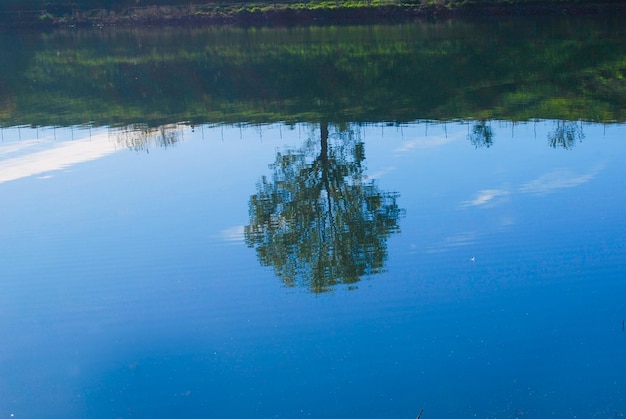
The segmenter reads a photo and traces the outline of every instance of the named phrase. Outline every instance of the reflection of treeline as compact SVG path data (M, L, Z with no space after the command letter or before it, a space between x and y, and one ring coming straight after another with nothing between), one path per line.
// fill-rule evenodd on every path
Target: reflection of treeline
M327 24L405 22L421 19L481 16L555 16L560 15L583 16L626 14L626 7L621 0L550 0L544 1L528 0L281 0L226 1L218 0L195 1L184 0L3 0L0 4L0 30L21 27L25 28L126 26L131 27L160 25L181 26L195 25L234 24L247 26L270 25L290 25L320 23Z
M571 120L620 121L626 120L626 60L623 54L626 31L619 21L583 20L503 22L430 23L396 26L318 27L283 29L263 29L209 28L193 30L128 30L52 32L35 41L6 36L0 40L16 53L0 57L0 93L11 99L0 102L0 124L64 125L91 122L97 125L140 123L156 125L175 121L249 123L312 121L405 121L424 119L528 120L534 118Z
M61 10L84 9L106 8L112 10L119 10L123 8L151 5L165 5L190 4L189 0L3 0L0 3L0 11L13 10L34 10L47 9L51 11Z
M502 7L516 7L519 13L520 6L525 8L521 10L547 13L551 11L560 12L576 7L576 11L585 12L587 8L591 12L596 12L603 9L612 4L620 4L623 0L604 0L597 2L590 0L552 0L539 2L535 0L474 0L470 1L464 0L409 0L401 3L408 4L418 4L424 7L445 6L449 9L453 8L480 9L487 13L498 11L502 12ZM1 0L0 5L0 11L15 10L40 10L47 9L51 11L69 11L73 9L105 9L113 11L136 7L160 5L166 5L179 6L212 3L219 3L215 1L201 0L192 1L188 0ZM275 0L258 0L253 2L260 5L267 4L276 4ZM332 3L339 4L355 4L348 1L337 2L333 0ZM311 0L299 3L311 3ZM219 2L225 4L236 2L229 2ZM491 9L499 7L496 11ZM319 1L315 3L324 3Z

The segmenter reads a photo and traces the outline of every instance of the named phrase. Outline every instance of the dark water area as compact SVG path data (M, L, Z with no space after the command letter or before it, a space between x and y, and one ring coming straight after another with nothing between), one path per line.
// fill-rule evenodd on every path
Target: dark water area
M401 418L515 418L615 418L626 414L625 344L626 206L624 83L626 35L618 18L584 20L489 20L381 26L243 29L61 31L0 35L0 111L0 418L336 417Z

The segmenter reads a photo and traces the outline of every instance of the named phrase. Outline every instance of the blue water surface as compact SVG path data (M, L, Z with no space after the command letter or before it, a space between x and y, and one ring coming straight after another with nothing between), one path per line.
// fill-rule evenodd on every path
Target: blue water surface
M330 143L341 142L346 128L363 142L367 178L383 190L399 193L400 230L388 236L384 269L350 285L340 284L320 294L303 287L286 287L272 267L260 265L255 249L244 243L244 227L250 223L249 203L261 176L270 176L277 153L319 141L319 125L201 126L174 125L164 128L178 139L166 147L153 140L128 148L132 131L113 128L14 128L4 130L0 151L0 337L0 418L122 418L139 417L292 418L305 417L416 418L466 418L576 417L613 418L626 414L626 335L624 331L626 283L626 183L624 125L576 123L583 135L571 148L551 147L548 139L557 121L493 122L494 144L479 146L468 139L470 127L466 122L435 123L419 121L411 124L330 126Z

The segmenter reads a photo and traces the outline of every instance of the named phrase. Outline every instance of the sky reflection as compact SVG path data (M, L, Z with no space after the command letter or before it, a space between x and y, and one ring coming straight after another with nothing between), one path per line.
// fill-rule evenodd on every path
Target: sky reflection
M350 125L350 135L331 125L326 155L319 125L213 126L159 128L150 143L118 141L127 131L102 130L83 136L59 128L57 141L22 128L21 137L0 144L1 197L0 216L1 315L0 408L23 417L171 417L182 411L186 417L298 417L302 412L318 417L415 417L423 406L425 417L510 417L522 411L533 417L550 417L553 412L591 417L599 411L626 412L622 324L626 246L624 241L626 189L624 126L585 125L585 139L569 149L552 148L547 139L553 122L526 124L492 123L493 145L476 148L467 136L467 124ZM375 179L379 192L392 191L403 216L384 244L384 257L356 282L324 283L319 294L305 281L285 283L270 263L289 259L292 267L302 267L293 250L262 265L256 250L245 245L245 228L251 225L250 198L268 189L261 188L264 175L284 198L299 192L294 183L274 175L281 156L306 175L316 159L340 152L351 158L345 172L355 176L320 195L308 194L300 201L321 209L317 197L349 192ZM292 155L307 145L313 147L306 158ZM299 241L304 256L316 242ZM316 192L312 177L301 177ZM356 216L341 209L347 222ZM437 146L420 147L432 138ZM52 176L43 183L33 177ZM326 225L339 226L330 217Z

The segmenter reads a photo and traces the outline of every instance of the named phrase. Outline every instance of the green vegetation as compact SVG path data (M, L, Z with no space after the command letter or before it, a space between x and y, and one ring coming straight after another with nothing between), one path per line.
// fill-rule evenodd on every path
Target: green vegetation
M224 24L262 25L273 24L284 25L341 22L403 21L429 17L478 16L491 15L585 15L626 13L626 5L620 0L390 0L281 0L227 1L208 0L203 2L184 0L4 0L0 5L0 27L100 26L109 25L189 25Z
M567 19L552 21L521 22L514 20L374 26L275 28L229 28L59 31L37 35L0 35L0 48L7 52L0 59L0 125L52 125L63 126L86 123L105 125L144 123L154 126L183 120L192 123L346 122L400 122L421 119L503 119L521 121L536 118L611 122L626 120L626 88L625 27L619 19Z
M250 225L245 227L245 239L249 247L255 247L260 264L273 267L278 277L288 286L302 286L315 293L325 292L338 284L355 284L364 276L382 272L387 255L387 239L392 233L399 232L399 219L405 212L395 203L399 194L380 191L375 181L365 178L365 146L354 131L337 132L330 138L327 124L321 123L319 140L310 137L300 149L277 153L276 160L271 166L273 173L272 178L263 177L257 185L257 193L251 196L249 205Z

